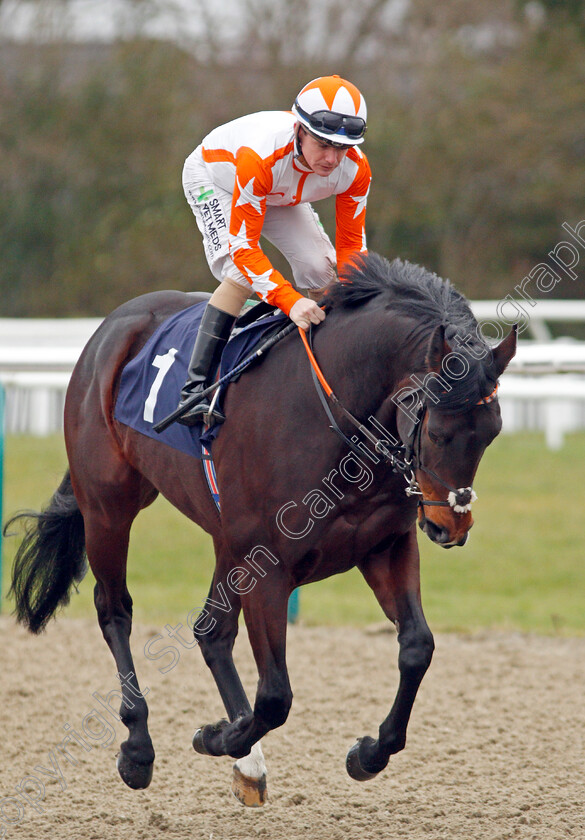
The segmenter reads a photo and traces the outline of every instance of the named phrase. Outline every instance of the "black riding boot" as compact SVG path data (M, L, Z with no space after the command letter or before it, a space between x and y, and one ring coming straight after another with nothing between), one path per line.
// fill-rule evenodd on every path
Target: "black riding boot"
M211 385L221 359L222 352L229 337L235 318L229 314L208 303L204 312L192 353L188 369L188 377L181 391L180 407L189 399ZM204 415L209 415L210 400L205 396L176 421L184 425L193 426L202 421ZM219 410L215 409L209 422L222 422L226 418Z

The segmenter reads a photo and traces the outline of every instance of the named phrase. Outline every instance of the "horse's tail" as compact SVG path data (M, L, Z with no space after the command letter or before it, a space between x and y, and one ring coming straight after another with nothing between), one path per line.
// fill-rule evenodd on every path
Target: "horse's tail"
M15 556L12 574L12 582L9 594L14 596L16 619L35 634L41 632L57 609L69 603L71 587L81 581L87 569L85 546L84 521L73 490L68 470L45 510L39 513L26 511L17 514L8 521L4 529L5 534L11 525L20 520L25 520L25 536Z

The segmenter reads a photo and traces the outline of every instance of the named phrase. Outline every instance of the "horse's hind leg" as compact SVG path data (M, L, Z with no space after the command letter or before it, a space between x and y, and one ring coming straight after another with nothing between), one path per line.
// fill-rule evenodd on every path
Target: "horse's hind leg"
M149 498L139 492L139 479L133 475L130 480L115 487L101 488L98 501L81 494L81 505L84 517L87 556L96 580L94 599L100 626L104 637L114 657L121 685L121 698L120 717L129 730L129 739L122 744L117 764L120 775L124 782L133 789L147 788L151 780L155 754L147 726L148 707L139 687L129 643L132 620L132 601L126 585L126 569L130 527L138 511L157 494L151 489Z
M391 550L371 557L363 564L361 570L387 616L396 623L398 629L400 682L395 700L390 712L380 726L378 739L367 737L361 739L349 750L345 767L351 777L360 781L369 780L386 767L390 756L404 748L408 723L419 686L430 664L434 648L433 637L424 617L420 600L419 559L414 526L409 533L398 539Z

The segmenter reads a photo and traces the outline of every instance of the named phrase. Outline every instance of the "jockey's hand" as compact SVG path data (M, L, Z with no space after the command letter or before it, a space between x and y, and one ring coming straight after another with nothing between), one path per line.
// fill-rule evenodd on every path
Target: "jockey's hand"
M311 324L317 325L325 319L325 312L318 306L316 302L308 298L303 297L296 301L289 313L289 318L299 327L306 331L308 330Z

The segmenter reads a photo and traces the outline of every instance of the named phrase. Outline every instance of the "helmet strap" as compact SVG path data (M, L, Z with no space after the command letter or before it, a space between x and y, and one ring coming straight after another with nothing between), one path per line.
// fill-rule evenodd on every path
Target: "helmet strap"
M303 156L301 138L300 134L303 127L300 122L297 122L295 129L295 158L300 158Z

